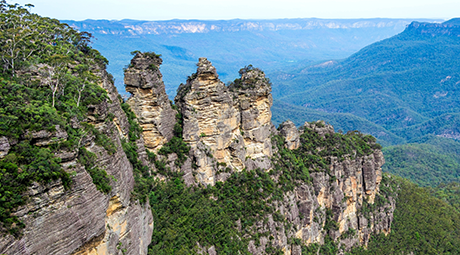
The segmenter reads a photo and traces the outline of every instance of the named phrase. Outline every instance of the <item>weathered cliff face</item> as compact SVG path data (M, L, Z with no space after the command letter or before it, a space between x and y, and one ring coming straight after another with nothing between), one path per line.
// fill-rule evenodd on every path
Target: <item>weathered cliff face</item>
M234 81L228 88L234 93L234 97L238 99L238 104L241 116L241 135L243 136L246 155L246 168L249 169L261 168L270 169L270 158L272 155L272 148L270 135L272 126L271 119L271 112L270 107L272 106L271 85L263 72L259 69L249 66L240 70L241 78Z
M136 115L140 125L143 129L143 138L145 142L145 147L154 152L157 152L159 148L172 138L176 112L171 108L171 104L165 91L165 86L162 80L162 75L159 69L162 62L161 58L153 54L145 53L137 53L132 60L130 65L125 71L125 77L124 81L126 85L126 91L131 93L132 95L127 102Z
M275 186L283 191L281 198L267 198L267 202L274 211L251 227L252 232L262 234L258 241L249 241L248 251L253 254L265 254L269 246L282 249L285 254L301 254L301 245L322 244L332 241L339 244L339 250L343 252L357 245L367 245L371 234L389 233L395 207L394 198L384 192L380 192L383 178L381 168L384 162L382 153L372 140L363 140L361 136L350 138L339 136L331 140L335 133L333 128L323 122L307 123L298 130L291 121L283 122L277 131L272 125L270 108L272 104L270 83L259 69L250 66L240 70L241 77L228 86L220 81L215 69L207 59L200 58L196 73L190 76L186 84L180 84L175 102L182 116L183 139L191 148L186 161L180 166L174 163L178 157L175 153L161 156L167 167L174 171L181 170L184 174L185 184L192 185L198 183L206 185L213 185L218 181L225 181L231 173L259 168L270 173ZM139 87L129 85L133 96L130 100L133 109L146 109L136 112L140 120L153 109L141 107L161 104L155 101L161 97L146 97L142 100L138 100L142 94ZM308 166L306 178L291 179L289 171L291 166L280 164L282 155L286 156L289 164L299 165L320 159L321 164ZM341 155L339 149L342 139L357 139L366 144L366 152L357 153L358 148ZM219 254L215 247L201 247L198 243L199 253L206 254ZM278 135L284 138L284 144L271 144ZM142 69L134 63L128 77ZM293 188L283 189L287 179L294 184ZM305 144L317 144L306 151L300 152ZM281 154L281 150L288 150L295 154ZM144 76L143 84L153 84ZM160 94L165 93L163 88L154 92ZM157 116L161 115L161 110L151 114ZM288 174L283 176L282 171Z
M72 186L66 191L59 180L46 185L36 183L23 195L29 197L26 205L19 208L15 214L25 225L22 236L16 239L12 236L8 235L0 239L0 254L146 254L147 247L150 242L153 228L153 218L148 204L140 204L130 198L134 183L133 170L121 146L121 139L127 135L129 127L125 114L121 108L118 94L112 82L108 80L106 72L102 70L99 74L102 78L101 86L108 92L109 99L98 105L91 106L89 115L85 121L92 124L102 133L108 136L115 145L115 153L110 153L100 145L96 144L94 135L89 134L82 137L81 143L87 150L97 155L97 166L104 169L111 178L110 184L113 189L106 195L96 188L90 175L78 159L78 150L60 150L55 154L60 157L63 169L72 175ZM45 131L32 134L36 139L35 146L45 146L57 140L68 138L65 130L56 128L56 132L50 133ZM76 129L80 125L77 120L72 124ZM107 117L109 113L113 114L112 121Z
M197 72L190 77L185 85L180 85L175 101L183 117L183 136L186 143L190 144L193 156L197 166L195 171L197 182L214 185L216 180L224 180L228 173L219 174L220 170L227 169L231 171L240 171L245 168L250 169L260 167L270 169L271 144L270 139L272 98L270 94L271 88L268 81L259 69L241 71L242 78L238 80L238 85L227 86L219 80L215 68L206 58L200 58Z
M289 244L288 239L297 238L302 244L324 243L326 236L330 236L335 241L339 243L340 250L345 251L356 245L367 245L371 234L383 233L388 234L391 230L391 224L395 207L395 199L379 192L382 179L382 172L381 167L384 163L383 153L379 150L375 150L370 155L358 157L349 155L342 159L330 156L329 171L315 171L310 173L312 184L305 183L295 188L293 192L286 193L282 202L275 203L278 212L283 215L289 224L276 222L269 218L268 224L258 223L263 225L262 229L269 229L274 238L271 242L266 237L261 238L260 243L264 245L271 243L283 249L284 254L301 255L299 244ZM328 134L334 134L333 126L325 125L323 121L317 123L307 123L301 128L300 133L305 129L309 129L317 133L323 138ZM293 146L292 140L300 139L291 128L291 122L280 124L281 133L286 139L285 147ZM264 248L258 247L251 244L249 249L252 254L263 254Z
M208 60L204 58L200 58L198 65L197 73L192 75L184 86L183 83L178 89L178 93L175 99L176 103L183 117L183 140L191 146L191 152L196 162L197 167L195 175L198 182L205 184L214 184L217 178L216 173L218 169L217 162L222 163L237 171L243 170L245 157L243 141L240 130L241 117L238 108L237 102L224 83L219 80L216 70Z

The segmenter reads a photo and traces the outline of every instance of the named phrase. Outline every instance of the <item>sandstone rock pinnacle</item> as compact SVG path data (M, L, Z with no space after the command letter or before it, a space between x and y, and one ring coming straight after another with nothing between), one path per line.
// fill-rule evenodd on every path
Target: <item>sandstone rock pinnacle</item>
M145 146L150 150L156 152L159 148L173 137L173 129L175 122L175 116L176 112L171 108L170 102L166 93L165 88L159 68L162 62L161 58L153 53L137 53L132 60L130 65L125 72L125 77L126 91L132 94L127 102L131 107L138 118L139 123L143 129L143 135L145 142Z

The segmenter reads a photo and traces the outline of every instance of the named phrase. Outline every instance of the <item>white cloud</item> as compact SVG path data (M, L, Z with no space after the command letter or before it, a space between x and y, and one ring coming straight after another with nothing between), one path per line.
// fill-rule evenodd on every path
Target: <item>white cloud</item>
M297 0L260 1L242 0L219 1L213 0L170 0L166 1L160 0L81 0L77 1L55 0L18 0L20 4L32 3L36 6L33 11L45 16L61 19L125 19L161 20L178 18L183 19L228 19L239 18L248 19L295 18L307 18L311 17L324 18L370 18L377 17L400 18L450 18L455 17L460 9L460 1L443 0L417 0Z

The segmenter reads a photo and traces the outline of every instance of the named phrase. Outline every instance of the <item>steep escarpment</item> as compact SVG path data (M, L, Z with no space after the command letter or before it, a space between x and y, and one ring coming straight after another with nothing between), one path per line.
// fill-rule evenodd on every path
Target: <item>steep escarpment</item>
M171 170L163 172L166 182L155 184L152 188L152 209L155 213L155 221L160 223L154 232L151 247L153 254L165 254L193 250L201 254L239 253L246 254L274 254L278 252L285 254L300 254L304 252L321 252L328 246L334 254L347 251L354 247L367 245L372 234L382 233L386 235L391 232L391 224L395 207L395 191L387 184L390 177L382 175L383 156L375 138L357 132L335 133L333 128L323 122L306 123L299 129L291 121L283 122L277 130L271 123L271 108L272 103L270 82L261 70L248 66L240 70L241 77L227 86L219 80L215 67L205 58L200 58L197 69L179 89L175 99L181 131L175 135L191 149L184 160L177 165L177 157L163 157L160 162L156 154L156 164ZM167 143L167 150L173 150L173 143ZM164 149L159 149L159 155L165 155ZM190 182L190 174L194 177L195 182Z
M442 23L439 23L413 22L409 24L404 32L405 34L429 36L433 37L438 36L450 36L454 38L460 36L460 25L457 18L456 20L455 18Z
M384 162L383 156L373 138L358 133L342 135L334 132L332 127L324 124L324 122L306 123L300 130L292 129L291 121L280 125L280 134L273 137L276 146L273 162L274 169L269 172L277 188L268 201L271 210L264 216L264 220L257 221L252 228L260 237L250 241L247 248L251 254L263 254L274 247L283 251L283 254L326 253L331 254L340 253L356 246L367 246L371 235L382 233L386 235L391 231L391 224L395 207L395 192L387 184L389 176L382 177L381 167ZM289 149L294 146L292 140L300 140L296 149Z
M132 194L138 185L134 167L128 159L125 147L126 139L137 140L137 150L140 160L146 155L142 139L130 139L133 127L125 112L126 108L114 86L113 77L104 70L108 61L89 45L91 36L84 32L79 32L56 20L41 17L18 5L7 5L2 1L0 15L2 35L0 39L2 60L0 67L0 177L0 254L146 254L153 230L153 218L149 205ZM16 55L8 54L8 50L14 51ZM11 44L13 37L16 43Z
M13 213L24 226L18 238L8 234L0 240L0 252L7 254L122 254L146 254L153 227L152 215L149 207L130 198L134 183L133 170L121 146L121 141L128 132L129 126L112 82L108 78L104 69L96 72L101 78L100 86L106 90L108 97L99 104L89 106L88 116L81 122L76 121L65 128L57 127L55 132L41 131L31 133L33 147L49 148L52 144L69 142L68 132L83 131L78 142L82 147L58 147L54 153L59 160L63 171L70 173L71 183L69 187L65 187L60 179L46 184L35 182L21 195L28 201ZM10 141L14 145L24 143L24 138ZM95 182L96 178L103 178L107 181ZM14 154L10 154L5 157L6 161ZM105 177L95 177L96 172ZM101 141L104 136L107 140Z

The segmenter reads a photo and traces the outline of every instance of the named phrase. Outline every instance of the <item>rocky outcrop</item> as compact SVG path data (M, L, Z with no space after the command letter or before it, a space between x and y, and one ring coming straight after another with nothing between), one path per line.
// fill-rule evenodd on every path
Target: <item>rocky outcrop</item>
M241 118L237 103L233 96L224 83L219 80L215 67L205 58L200 58L196 74L194 74L188 79L186 85L182 84L178 89L178 93L175 99L176 104L183 116L183 140L191 146L191 151L197 166L195 172L196 180L203 184L214 184L216 180L216 173L218 169L217 163L220 163L233 169L239 171L244 168L245 155L243 138L240 129Z
M153 218L148 204L141 204L131 199L131 194L134 184L133 169L124 152L121 145L121 140L127 133L129 129L127 119L121 107L116 90L112 82L108 80L106 71L101 70L99 74L102 79L101 86L107 91L110 100L106 100L89 111L89 115L86 121L93 124L100 132L108 136L114 144L116 149L112 154L95 143L95 137L89 134L82 138L81 144L89 151L96 154L98 167L103 168L111 178L110 184L113 189L106 195L97 189L85 167L79 163L76 151L59 151L55 154L62 159L62 168L72 175L72 185L67 191L59 180L49 184L42 184L34 183L23 196L28 197L27 204L21 207L14 213L25 225L22 236L17 239L10 235L0 238L0 254L93 254L147 254L147 247L150 242L153 229ZM65 131L56 126L56 131L31 132L32 141L37 140L38 145L44 145L43 142L54 141L53 137L66 138ZM107 118L108 113L112 113L114 117L110 122ZM72 124L76 127L80 124L76 122Z
M68 135L65 130L64 130L58 125L56 125L54 131L43 130L37 131L27 131L24 136L28 138L28 139L32 139L32 143L37 146L46 146L67 140Z
M179 87L175 102L182 116L183 130L183 139L191 148L187 162L183 164L182 169L187 184L192 185L194 179L204 185L214 185L216 181L224 181L234 171L249 170L257 168L268 170L273 167L271 157L278 154L278 150L273 150L271 141L272 135L278 134L284 137L285 149L296 150L305 142L301 136L307 129L317 134L318 139L326 139L335 134L334 128L323 121L307 123L298 130L290 120L281 124L277 131L271 123L271 108L272 103L270 83L261 70L249 66L240 70L241 77L228 86L219 80L215 67L205 58L199 58L197 71L188 78L187 82ZM257 242L253 240L249 242L248 251L252 254L264 254L269 245L283 250L285 254L301 254L301 244L324 243L327 235L340 245L340 251L346 251L357 245L367 245L371 234L389 233L394 209L394 198L380 195L379 190L382 179L381 167L384 161L381 151L377 149L370 154L356 157L356 153L339 157L327 156L328 167L310 169L310 182L297 183L294 190L285 192L282 200L275 200L271 205L276 211L262 221L255 224L254 230L263 233L269 232L269 236L263 235ZM216 254L215 247L202 247L198 245L200 254ZM173 163L177 157L172 154L168 158L170 168L178 170ZM280 222L280 216L286 220ZM320 151L326 148L316 148Z
M342 160L332 156L329 157L330 162L328 171L317 171L309 173L312 180L311 184L304 183L296 188L294 192L288 192L281 203L274 204L278 210L292 227L287 230L285 225L269 221L267 226L274 238L274 245L283 249L286 254L298 254L296 245L289 244L286 240L297 238L304 244L318 243L322 244L327 234L339 243L340 250L345 251L356 245L367 245L371 235L381 233L388 234L391 230L391 224L395 207L395 197L386 197L378 193L383 176L381 167L384 163L383 153L379 150L375 150L371 155L353 158L351 154ZM334 134L333 127L322 122L307 123L299 130L310 129L317 133L324 138L325 134ZM285 123L280 126L280 134L290 138L292 132L285 132L293 127L289 123ZM286 147L290 144L290 139L286 139ZM261 252L255 252L252 254L264 254Z
M132 95L127 102L136 115L140 125L143 129L143 138L145 142L145 147L152 151L156 152L164 144L172 138L173 134L173 127L176 122L175 118L176 112L171 108L171 104L165 91L165 86L162 79L162 75L159 68L162 63L161 58L153 53L137 53L131 61L130 65L125 71L125 77L124 81L126 85L126 91Z
M280 170L277 160L283 151L301 150L308 141L303 135L305 131L313 132L318 139L327 139L335 134L334 129L322 121L307 123L298 130L291 121L283 122L277 131L271 123L271 108L272 103L270 82L261 70L249 66L240 70L241 77L228 86L219 80L215 67L205 58L200 58L196 73L190 76L186 83L180 86L175 101L181 116L183 139L191 148L183 164L177 164L178 154L156 155L172 171L182 171L185 182L189 186L197 184L213 185L218 181L225 181L232 172L259 168L269 172L273 182L281 191L276 199L267 197L267 206L273 209L251 227L247 235L260 233L258 240L250 239L247 249L252 254L266 254L269 247L280 249L286 254L302 255L302 249L314 243L324 244L330 238L339 245L340 252L344 252L357 245L367 245L372 234L390 233L396 198L381 194L383 155L377 148L363 156L358 156L354 153L338 156L328 155L324 160L326 166L308 168L309 175L303 179L290 179L295 185L285 190L280 179L285 178L275 172L289 171L289 166ZM122 139L128 138L129 122L121 107L117 92L104 70L100 70L101 85L108 93L108 99L97 105L91 105L85 121L110 138L116 149L111 153L95 141L94 135L88 134L79 141L87 150L98 156L97 165L105 169L111 180L112 190L106 194L100 192L93 183L91 177L85 168L78 160L78 151L62 149L56 152L64 170L72 174L73 183L70 189L65 190L59 180L46 185L35 183L24 195L29 197L27 204L18 209L15 213L26 226L19 240L10 236L0 239L0 254L146 254L153 230L153 216L148 204L140 204L131 198L134 182L133 169L122 147ZM147 53L137 53L126 72L125 83L132 96L128 101L144 130L141 138L137 140L139 159L144 165L149 164L145 147L156 152L173 136L173 127L176 120L175 112L167 98L158 68L162 61L158 56ZM68 133L57 125L54 130L29 132L25 134L37 146L45 146L68 139ZM13 141L0 137L0 157L7 154ZM202 247L197 243L197 252L201 254L220 254L216 246ZM272 138L284 141L275 135L284 137L285 144L277 148L272 146ZM84 124L72 119L71 125L77 129ZM301 159L294 156L292 163L300 163ZM241 218L236 224L241 229ZM326 148L315 148L320 152Z
M280 125L280 135L284 137L286 142L286 148L291 149L289 150L297 149L300 145L300 133L293 122L289 120L284 122Z
M186 143L190 144L193 156L197 166L195 171L197 181L203 184L214 184L217 179L225 180L225 175L218 176L219 168L228 168L232 171L240 171L245 168L252 169L259 167L269 169L271 152L270 130L272 126L270 108L272 104L271 87L263 72L257 69L244 69L240 70L241 78L228 87L219 80L215 67L205 58L200 58L197 72L189 77L186 84L180 85L175 101L183 117L183 136Z
M241 115L241 134L243 137L246 154L246 168L250 170L257 168L270 169L270 157L272 156L271 133L272 124L271 119L272 114L270 108L272 106L271 85L269 81L261 70L250 65L244 68L239 71L241 78L234 81L229 87L238 101L238 104Z

